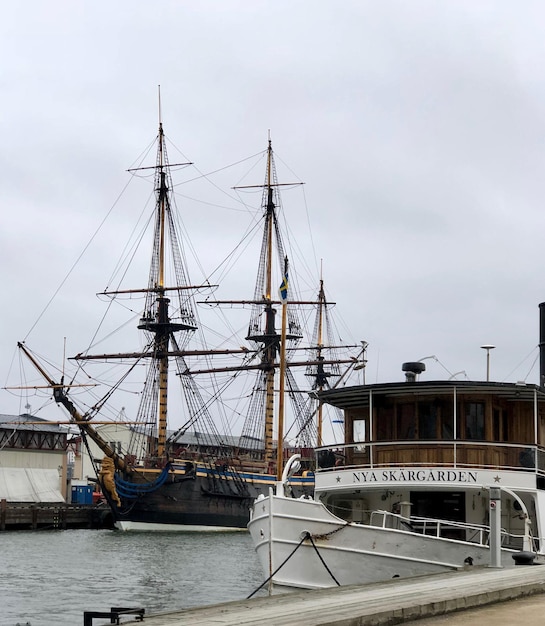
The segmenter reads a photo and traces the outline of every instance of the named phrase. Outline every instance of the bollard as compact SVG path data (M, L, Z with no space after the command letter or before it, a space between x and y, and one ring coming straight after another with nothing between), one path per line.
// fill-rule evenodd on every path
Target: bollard
M521 551L512 555L513 560L515 561L515 565L536 565L534 561L536 554L528 551Z

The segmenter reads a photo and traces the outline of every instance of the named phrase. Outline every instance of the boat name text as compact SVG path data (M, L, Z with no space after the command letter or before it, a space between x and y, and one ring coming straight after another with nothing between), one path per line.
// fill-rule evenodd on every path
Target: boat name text
M353 483L386 482L438 482L461 483L477 483L477 472L460 470L384 470L380 471L367 471L353 472Z

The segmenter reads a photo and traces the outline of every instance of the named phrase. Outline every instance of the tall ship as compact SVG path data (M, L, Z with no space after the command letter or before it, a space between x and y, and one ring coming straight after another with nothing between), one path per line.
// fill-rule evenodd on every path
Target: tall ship
M275 493L257 496L248 526L265 575L275 584L304 588L319 588L366 583L480 567L512 567L518 564L543 564L545 556L545 303L540 305L540 384L497 382L488 380L425 380L425 362L411 360L402 364L405 380L324 390L320 395L321 401L344 411L345 438L342 446L318 446L314 498L291 498L278 483Z
M18 344L52 389L54 400L67 411L71 422L79 427L84 447L98 446L102 457L95 462L98 481L109 506L115 526L122 530L245 530L253 500L281 478L285 460L296 451L302 459L298 469L286 482L285 489L295 496L311 496L314 486L314 447L322 442L323 407L316 394L341 383L362 359L362 345L344 346L330 339L330 308L321 279L314 297L307 300L297 296L295 274L290 273L290 303L284 353L280 348L281 338L276 317L281 304L280 279L288 280L287 258L278 217L280 194L271 142L267 145L265 181L262 186L263 231L254 296L246 300L221 300L216 297L216 286L207 281L196 285L190 281L176 209L172 174L175 164L169 162L162 122L158 123L156 165L133 171L153 170L155 195L151 261L146 287L117 286L98 295L107 300L109 309L119 301L135 321L141 336L140 348L106 353L85 350L73 358L77 373L68 381L64 375L54 379L25 343ZM217 309L225 306L250 308L250 321L243 345L238 347L210 346L199 323L198 308ZM100 428L107 405L113 404L117 392L131 386L139 374L142 381L137 409L119 408L130 434L126 442L117 442L102 434ZM252 377L242 429L234 436L230 431L235 412L218 425L216 406L228 393L241 395L240 377ZM93 386L93 401L79 402L81 388L77 383L77 374L87 379L92 367L99 364L124 370L117 381L108 383L106 395L98 395ZM290 443L278 447L274 423L279 409L279 386L291 400ZM303 344L303 324L297 311L312 309L315 317L312 334ZM306 385L302 387L293 372L303 370ZM169 426L174 415L178 426Z

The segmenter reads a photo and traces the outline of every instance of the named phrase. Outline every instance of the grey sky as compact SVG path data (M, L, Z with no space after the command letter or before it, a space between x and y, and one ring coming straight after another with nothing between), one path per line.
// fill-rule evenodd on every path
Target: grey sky
M161 85L166 135L203 171L210 171L264 149L270 128L277 156L305 182L304 191L316 257L308 262L315 269L323 258L325 283L353 337L369 341L367 382L401 380L401 362L428 356L426 378L441 378L463 370L472 380L486 377L484 343L497 345L491 356L492 379L537 381L538 303L545 300L543 276L545 121L545 7L542 2L473 1L250 1L182 2L177 1L31 2L3 4L0 10L2 113L0 257L4 279L1 342L3 384L13 383L15 343L24 337L125 185L126 170L156 135L157 123L157 85ZM96 263L73 283L75 302L64 289L54 315L44 317L28 337L28 344L61 352L64 335L74 354L95 292L104 285L94 276L112 265ZM186 221L195 228L195 244L210 251L237 234L232 212L214 212L213 229L204 210ZM19 400L2 391L2 412L18 412ZM103 258L116 247L115 235L100 252ZM256 268L250 267L246 283L251 293ZM145 198L134 198L134 210L140 210ZM286 210L292 198L283 195Z

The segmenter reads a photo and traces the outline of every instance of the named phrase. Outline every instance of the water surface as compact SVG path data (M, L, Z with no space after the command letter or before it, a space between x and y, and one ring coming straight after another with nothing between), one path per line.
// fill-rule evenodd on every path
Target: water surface
M264 581L249 535L245 532L229 533L125 533L108 530L75 530L49 531L17 531L0 533L0 626L76 626L82 624L84 610L108 610L113 606L142 607L149 613L187 608L246 598Z

